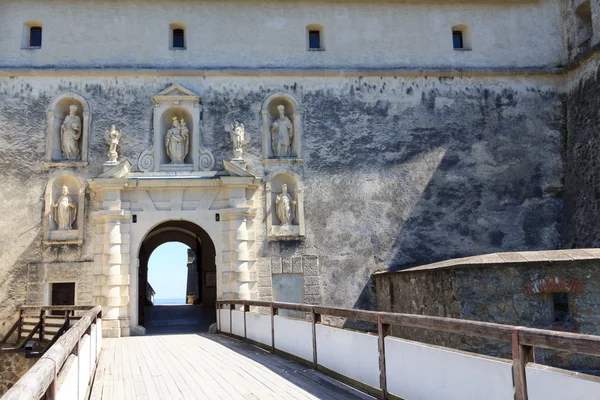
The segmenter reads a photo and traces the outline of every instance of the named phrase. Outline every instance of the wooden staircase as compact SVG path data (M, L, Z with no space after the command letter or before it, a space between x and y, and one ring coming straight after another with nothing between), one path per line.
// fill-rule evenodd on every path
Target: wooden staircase
M62 334L82 317L75 314L78 311L86 311L93 307L87 306L19 306L17 309L17 319L6 334L0 340L0 351L11 352L23 352L26 357L40 357L46 352L48 348L54 344Z

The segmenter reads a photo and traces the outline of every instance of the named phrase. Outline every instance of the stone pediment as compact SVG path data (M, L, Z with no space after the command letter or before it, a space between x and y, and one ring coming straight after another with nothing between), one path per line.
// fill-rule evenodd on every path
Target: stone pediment
M154 100L157 104L165 102L182 101L190 101L196 103L200 103L200 98L196 94L189 90L178 84L175 84L162 91L158 94L154 96Z

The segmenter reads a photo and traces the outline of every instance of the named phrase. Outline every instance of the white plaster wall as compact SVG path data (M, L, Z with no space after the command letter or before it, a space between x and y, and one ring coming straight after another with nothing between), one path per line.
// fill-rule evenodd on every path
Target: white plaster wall
M80 351L78 356L79 368L79 372L78 376L79 380L79 394L78 399L83 400L85 397L87 391L87 387L91 377L92 368L91 367L92 360L91 357L91 339L89 335L84 335L80 341Z
M558 0L494 2L409 2L397 1L317 2L313 1L295 2L252 1L234 2L200 1L107 1L95 0L82 2L33 0L29 1L4 1L0 18L0 66L19 66L101 67L110 66L147 67L291 67L295 68L318 67L542 66L561 64L565 53L560 31L560 9ZM37 50L20 49L24 22L37 19L43 23L43 47ZM454 51L452 45L451 26L464 23L471 27L473 51ZM310 52L306 50L306 25L323 24L326 52ZM169 50L169 23L180 22L186 25L186 50Z
M511 363L495 359L487 358L390 337L385 338L387 383L388 391L397 396L411 400L460 399L513 400L512 370Z
M274 320L275 332L275 348L309 361L313 361L312 332L312 324L301 320L275 316Z
M74 355L70 355L67 359L59 375L59 387L56 396L57 399L61 399L70 400L77 399L77 387L78 383L77 368L77 357Z
M247 338L263 344L271 347L271 328L270 315L266 315L253 313L247 313L246 317L247 329Z
M231 315L232 319L232 333L237 336L244 337L244 313L240 311L236 311L234 310Z
M219 316L218 321L220 321L220 325L219 330L223 332L230 333L231 333L230 318L230 310L226 309L220 309L219 312Z
M599 398L600 388L600 378L583 374L579 374L540 365L528 365L526 369L528 396L529 400L561 400L565 399L574 400L587 400Z
M379 387L379 370L378 337L374 335L340 329L322 325L317 325L316 329L317 337L317 352L318 364L353 379L377 388Z

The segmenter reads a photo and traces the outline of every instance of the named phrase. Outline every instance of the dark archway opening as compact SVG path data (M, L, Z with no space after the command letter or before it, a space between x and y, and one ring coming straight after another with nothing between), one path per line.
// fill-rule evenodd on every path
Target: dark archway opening
M173 220L162 223L151 230L146 236L140 248L139 255L138 300L138 318L139 324L145 327L147 334L195 332L206 332L211 324L216 321L215 311L216 291L216 266L215 259L216 253L214 245L208 233L196 224L187 221ZM189 247L196 260L188 266L196 269L187 278L196 276L192 282L187 282L186 295L195 291L193 304L181 305L152 305L149 294L148 269L150 257L159 246L169 242L179 242Z

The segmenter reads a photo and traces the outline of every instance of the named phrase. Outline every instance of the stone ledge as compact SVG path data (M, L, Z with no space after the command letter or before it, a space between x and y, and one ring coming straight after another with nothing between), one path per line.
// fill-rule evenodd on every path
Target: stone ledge
M412 272L425 272L435 270L439 270L463 268L483 268L499 266L513 267L530 266L568 265L574 262L600 262L600 249L592 248L590 249L576 249L556 250L495 253L443 261L393 272L388 271L376 272L375 275L379 275Z
M73 240L61 240L63 241L57 240L44 240L41 242L45 245L79 245L83 244L83 240L81 239L75 239Z
M90 164L86 161L62 161L64 162L57 161L54 161L50 162L43 162L43 166L46 168L59 167L85 167L89 165Z
M124 76L146 77L183 76L197 76L218 77L223 76L236 77L245 77L249 76L258 77L422 77L426 76L439 77L465 77L478 76L489 77L512 76L560 76L566 74L566 68L553 66L529 67L467 67L463 68L449 67L438 67L350 68L201 68L186 68L176 69L172 68L98 67L90 67L84 66L77 68L50 66L46 67L14 66L0 67L0 77L59 77Z

